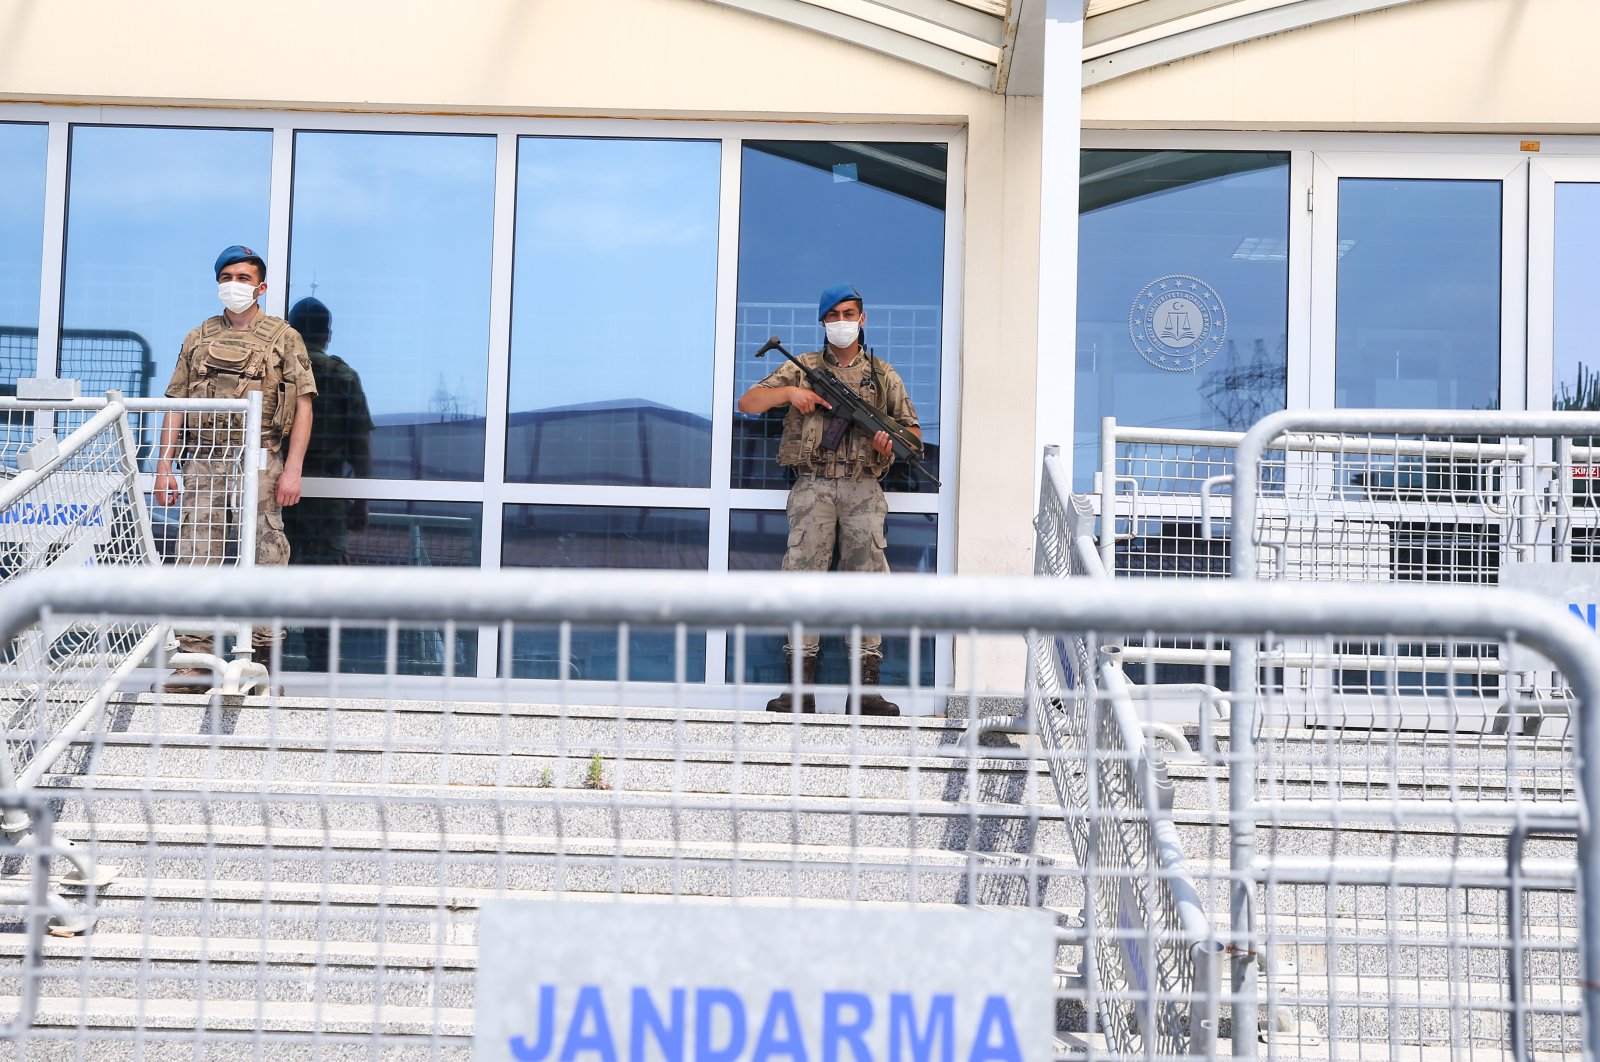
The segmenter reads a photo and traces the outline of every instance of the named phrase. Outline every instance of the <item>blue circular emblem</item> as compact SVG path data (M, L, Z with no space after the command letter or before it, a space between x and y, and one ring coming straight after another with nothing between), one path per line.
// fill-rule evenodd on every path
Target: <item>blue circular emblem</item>
M1135 348L1144 359L1157 368L1174 372L1192 371L1207 363L1221 350L1227 335L1227 312L1215 290L1201 280L1188 275L1172 274L1151 282L1135 297L1129 317L1129 330Z

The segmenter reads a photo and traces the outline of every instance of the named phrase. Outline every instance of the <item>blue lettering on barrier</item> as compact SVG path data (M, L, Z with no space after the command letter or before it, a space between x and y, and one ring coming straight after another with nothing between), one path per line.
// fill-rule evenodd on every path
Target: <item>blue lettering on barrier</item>
M511 1037L509 1045L513 1058L520 1062L542 1062L548 1056L552 1046L555 1003L555 986L545 985L539 988L537 1038L531 1047L522 1036Z
M105 524L104 507L78 503L63 503L59 504L26 502L0 511L0 525L46 526L65 527L99 527Z
M902 1044L902 1033L909 1041L911 1062L934 1062L933 1048L936 1042L943 1044L937 1062L953 1062L954 1046L954 996L947 994L935 994L930 1003L927 1022L919 1036L914 999L908 994L896 993L890 996L889 1025L889 1059L899 1060L907 1057Z
M792 1059L796 1062L809 1062L792 993L786 990L775 991L768 1006L752 1057L752 1062L760 1062L781 1056ZM778 1029L780 1019L784 1026L781 1040Z
M869 997L859 992L826 992L823 998L823 1013L822 1054L823 1062L840 1062L840 1042L849 1042L851 1049L851 1057L858 1062L872 1062L872 1056L864 1041L866 1032L872 1023L873 1007ZM848 1021L841 1019L840 1010L846 1007L854 1009L854 1019Z
M675 988L670 991L670 1021L663 1021L646 988L634 987L631 994L630 1059L642 1059L646 1057L644 1044L647 1028L667 1062L683 1062L685 1029L685 989Z
M1597 603L1591 602L1585 604L1575 603L1569 603L1568 608L1578 618L1586 623L1592 629L1600 629L1597 625Z
M695 1062L735 1062L743 1051L746 1034L746 1019L743 999L736 993L728 989L714 988L696 990ZM712 1048L713 1013L716 1008L726 1010L729 1020L728 1042L720 1048Z
M616 1053L600 987L590 985L580 988L561 1054L559 1062L576 1062L580 1054L588 1052L597 1053L602 1062L616 1062ZM592 1020L594 1027L593 1032L586 1032L585 1027Z
M968 1062L986 1062L991 1059L997 1062L1021 1062L1021 1055L1009 1009L1003 997L991 995L986 1000ZM996 1033L1000 1036L998 1043L992 1042Z
M695 988L693 1062L771 1062L777 1058L800 1062L875 1062L868 1042L880 1011L869 994L853 991L824 992L821 1001L821 1037L815 1052L808 1046L793 993L782 989L748 1000L726 988ZM646 986L633 987L628 995L628 1020L612 1022L601 987L589 984L578 988L569 1013L558 1021L556 985L539 986L534 1041L513 1035L506 1043L515 1062L547 1062L560 1038L559 1062L619 1062L613 1028L629 1030L627 1060L650 1058L646 1043L653 1040L665 1062L685 1062L688 1034L686 1017L689 989L672 988L661 1005ZM952 994L932 994L920 1016L916 999L909 993L892 993L886 1009L888 1049L885 1062L955 1062L960 1046L956 1041L956 1000ZM964 1062L1021 1062L1022 1056L1010 1008L1004 995L986 997ZM762 1013L758 1034L746 1055L751 1016ZM725 1028L724 1043L713 1042Z

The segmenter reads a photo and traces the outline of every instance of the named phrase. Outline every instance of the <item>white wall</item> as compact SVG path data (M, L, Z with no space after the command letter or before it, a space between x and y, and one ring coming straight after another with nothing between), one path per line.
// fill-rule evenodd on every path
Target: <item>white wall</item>
M1600 38L1600 5L1591 0L1424 0L1420 3L1349 17L1244 43L1109 81L1084 90L1085 127L1338 130L1493 131L1512 133L1600 132L1600 109L1595 106L1594 46Z

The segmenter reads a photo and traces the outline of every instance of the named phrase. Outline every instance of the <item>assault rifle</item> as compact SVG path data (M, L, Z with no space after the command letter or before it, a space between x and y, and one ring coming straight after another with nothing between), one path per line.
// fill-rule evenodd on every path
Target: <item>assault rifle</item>
M801 370L810 386L831 408L831 416L823 435L822 446L826 451L836 449L852 426L859 426L871 437L881 430L889 435L894 458L906 461L920 473L937 485L941 483L918 459L922 454L921 440L913 433L854 392L851 388L829 373L812 370L786 350L778 337L773 336L756 352L755 357L763 358L769 350L776 350Z

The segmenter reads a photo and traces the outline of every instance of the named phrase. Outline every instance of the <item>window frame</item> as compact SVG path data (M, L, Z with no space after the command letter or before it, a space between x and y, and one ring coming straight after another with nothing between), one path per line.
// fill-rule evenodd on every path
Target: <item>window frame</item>
M943 483L936 494L889 493L889 512L938 514L936 572L955 571L955 523L960 457L959 387L967 129L961 125L830 124L605 118L540 118L511 116L277 111L131 106L82 107L0 103L0 120L48 125L45 226L39 322L39 375L56 375L66 230L66 197L71 126L109 125L270 130L273 135L268 219L266 312L285 315L296 132L398 133L492 135L496 140L484 479L480 482L404 480L306 479L305 497L478 502L483 505L482 567L499 569L506 504L617 505L705 509L710 511L709 571L727 571L730 514L735 509L784 509L786 491L730 488L741 163L744 140L944 142L947 154L939 409L923 413L941 421ZM711 486L682 488L508 483L505 479L517 145L521 136L718 141L721 149L718 217ZM763 700L762 688L721 682L729 646L725 631L708 632L705 684L693 684L696 706L749 706ZM498 626L479 626L478 679L493 684L501 652ZM945 636L937 647L936 690L951 691L954 678L953 641ZM625 692L643 704L667 703L648 683L629 683ZM595 696L616 699L616 684L596 683ZM578 695L583 683L567 682L568 695ZM515 680L536 688L549 680Z

